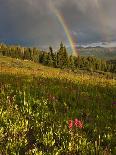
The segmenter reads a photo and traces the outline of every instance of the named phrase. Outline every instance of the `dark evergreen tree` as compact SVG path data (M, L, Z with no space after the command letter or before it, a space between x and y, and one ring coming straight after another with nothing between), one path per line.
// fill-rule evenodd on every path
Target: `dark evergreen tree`
M72 69L73 71L75 68L74 58L71 54L71 56L69 56L68 65L68 67Z
M92 57L87 57L79 56L77 57L73 56L69 56L69 58L66 49L66 47L65 47L62 42L60 45L60 48L57 53L54 53L52 48L50 45L49 50L49 52L44 51L40 51L40 50L36 48L30 49L32 48L26 48L18 46L9 46L4 44L0 44L0 55L7 56L15 58L31 60L35 62L38 62L43 64L46 65L53 67L66 68L70 68L73 70L78 69L82 69L90 71L95 71L97 70L107 72L116 72L116 62L115 60L108 62L110 61L100 60L99 59Z
M48 66L55 67L56 66L56 62L55 55L53 52L53 50L51 46L49 47L48 60Z
M48 53L47 52L43 52L43 62L41 62L45 65L48 65Z
M59 52L58 50L57 57L57 67L61 68L65 68L68 67L68 55L66 49L66 48L61 41Z

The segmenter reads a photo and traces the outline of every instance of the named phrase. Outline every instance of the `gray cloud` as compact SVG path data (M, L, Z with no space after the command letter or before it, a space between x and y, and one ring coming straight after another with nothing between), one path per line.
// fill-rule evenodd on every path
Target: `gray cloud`
M116 39L116 19L115 21L116 11L115 7L116 5L116 1L112 0L74 0L0 0L0 42L5 41L9 43L18 43L24 45L37 46L41 46L52 45L56 46L61 40L67 43L68 41L63 29L57 18L53 12L51 5L54 5L63 15L70 31L71 35L79 42L99 41L103 40L104 41L108 41Z

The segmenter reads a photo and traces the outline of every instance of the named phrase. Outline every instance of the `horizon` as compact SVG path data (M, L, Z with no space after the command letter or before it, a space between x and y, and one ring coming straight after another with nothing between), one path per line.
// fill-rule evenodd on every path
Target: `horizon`
M75 48L82 48L80 47L85 48L94 48L98 47L103 48L116 48L116 41L112 41L114 42L90 42L86 43L88 42L84 43L75 43ZM17 46L23 47L27 48L25 47L30 48L38 48L42 50L46 50L49 49L50 46L54 49L57 50L59 48L60 44L62 41L56 46L48 45L44 46L40 46L38 45L36 46L22 45L18 43L12 44L13 43L1 42L0 44L5 44L9 46ZM63 42L64 46L68 49L71 49L71 46L68 44L64 44Z

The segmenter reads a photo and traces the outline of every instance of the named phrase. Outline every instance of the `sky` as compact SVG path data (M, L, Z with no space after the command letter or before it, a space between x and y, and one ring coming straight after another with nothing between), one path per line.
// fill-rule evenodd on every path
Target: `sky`
M59 45L61 41L68 45L69 43L67 37L63 28L53 10L53 6L60 12L65 20L65 22L72 37L75 41L75 44L86 43L93 42L91 43L98 42L109 42L116 41L116 0L0 0L0 42L11 44L19 44L25 46L31 46L42 47L44 48L50 45L54 47Z

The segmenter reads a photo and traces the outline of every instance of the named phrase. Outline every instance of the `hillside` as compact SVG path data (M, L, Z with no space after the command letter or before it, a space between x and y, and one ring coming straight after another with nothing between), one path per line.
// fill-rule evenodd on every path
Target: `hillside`
M57 154L61 155L92 154L103 154L104 152L114 154L116 150L115 132L116 126L114 122L116 121L116 115L115 106L116 98L115 94L116 90L116 80L112 78L107 78L107 76L102 74L98 74L80 71L76 73L68 70L49 67L27 60L23 60L1 56L0 57L0 116L0 154L17 154L51 154L55 155Z
M43 65L56 68L67 69L74 71L83 70L91 72L109 72L116 73L116 65L110 61L106 61L105 59L99 59L93 56L80 56L80 54L77 56L75 56L69 55L65 46L61 41L60 47L56 53L50 46L48 51L44 51L37 48L33 48L23 47L20 46L0 44L0 56L6 56L23 60L30 60L34 62L43 64ZM97 51L95 51L95 53L97 53ZM92 52L94 52L94 51L93 49ZM114 59L113 59L114 61L116 60Z
M104 59L108 60L112 59L116 59L116 47L109 48L99 47L89 47L83 48L85 47L80 47L78 48L77 49L77 50L80 56L84 56L88 57L89 56L93 56L100 59ZM70 54L71 49L69 48L68 50Z
M107 48L99 47L95 47L93 48L90 47L86 48L81 48L79 49L80 55L85 56L94 56L101 59L106 59L107 60L112 59L116 59L116 48Z
M91 72L83 70L79 70L75 73L72 71L68 69L62 69L50 67L44 66L44 65L33 62L34 61L24 60L24 61L19 59L13 58L2 56L0 56L0 65L1 69L0 72L5 73L12 74L16 74L30 76L39 76L48 77L52 78L52 77L60 79L63 78L64 80L64 78L68 79L71 78L75 81L77 77L77 79L88 76L88 82L90 78L94 80L94 78L98 78L98 79L102 78L109 79L116 79L116 74L114 73L107 73L100 71L96 71L91 73Z

